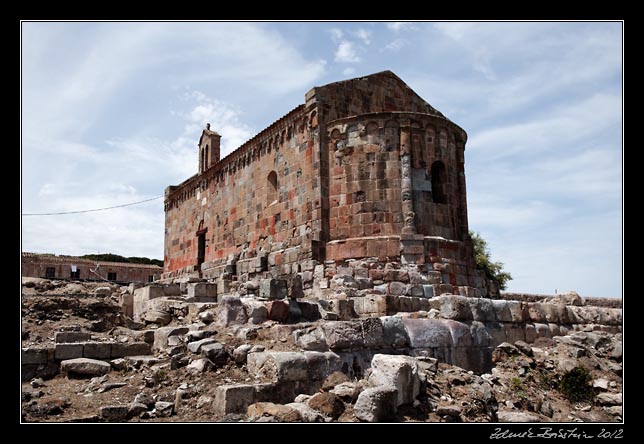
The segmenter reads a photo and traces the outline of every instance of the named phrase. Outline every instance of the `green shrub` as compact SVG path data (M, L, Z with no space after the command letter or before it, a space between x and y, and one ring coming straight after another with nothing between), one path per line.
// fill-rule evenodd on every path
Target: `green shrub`
M571 402L581 402L592 401L595 396L595 391L592 386L592 377L587 369L582 366L578 366L562 375L558 385L559 391Z

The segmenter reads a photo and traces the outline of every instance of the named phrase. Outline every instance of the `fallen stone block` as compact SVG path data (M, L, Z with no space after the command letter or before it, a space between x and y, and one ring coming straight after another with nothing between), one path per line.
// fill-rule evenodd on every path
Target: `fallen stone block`
M225 349L224 345L220 343L215 342L208 344L202 345L201 350L201 354L205 357L214 365L218 367L225 365L227 363L229 356Z
M72 343L89 341L91 338L91 334L86 332L68 331L62 332L55 332L55 343L59 344L60 343Z
M77 358L75 359L65 360L61 362L61 372L90 375L103 375L109 373L111 369L110 364L104 361L85 358Z
M152 353L150 344L144 342L122 343L114 342L116 343L112 343L111 350L111 354L112 358L117 358L130 356L134 356L149 355Z
M158 324L159 325L164 326L170 323L172 319L172 315L167 311L156 309L148 309L143 316L143 320L148 323Z
M104 406L99 409L99 416L103 419L107 421L123 421L127 419L129 415L129 405L113 405L111 406Z
M369 383L373 386L392 386L396 388L397 392L396 406L412 403L420 392L420 381L417 362L414 358L407 356L395 355L375 354L371 362L372 368L371 374L369 377Z
M528 422L543 422L540 416L534 413L522 412L500 411L497 413L498 421L501 422L515 422L519 423Z
M213 283L197 282L199 283L187 283L187 295L188 299L212 298L216 301L217 293L217 285ZM207 301L201 301L204 302L209 302Z
M244 306L249 323L256 324L260 324L264 322L268 319L268 311L265 304L263 302L255 300L251 298L243 298L242 303Z
M323 330L319 327L313 327L309 328L296 330L293 333L293 339L296 344L304 350L317 351L325 351L329 348L326 341Z
M308 379L308 370L305 355L301 353L291 352L262 352L258 353L249 353L247 359L247 365L249 373L256 376L268 377L275 381L304 381Z
M56 344L55 351L55 360L63 360L79 358L83 358L83 353L84 343L62 343Z
M229 384L216 387L215 392L215 399L213 405L215 413L222 416L231 413L245 413L248 407L255 402L255 389L253 385L241 384Z
M83 357L87 358L98 359L110 359L112 356L111 352L112 344L108 342L85 342L84 344Z
M618 405L622 405L622 393L600 393L596 399L599 405L610 406Z
M22 348L21 355L21 365L29 365L46 364L50 360L49 357L51 353L51 349L45 348Z
M247 361L247 356L250 351L252 346L248 344L243 344L234 349L232 356L236 364L241 365L245 364Z
M309 407L317 411L330 418L337 419L345 410L344 404L338 395L328 392L314 394L311 398L308 399L307 403Z
M191 342L188 343L187 347L190 352L194 353L198 353L200 352L202 347L205 345L216 343L215 339L209 338L205 338L203 339Z
M157 401L155 404L154 408L156 413L159 417L171 417L174 411L174 403L170 402L162 401Z
M165 350L168 346L168 338L172 336L179 336L187 334L189 330L187 327L162 327L155 330L154 335L154 339L153 350L158 351Z
M223 296L218 304L216 322L223 327L235 324L245 324L248 319L245 310L240 298L235 296Z
M397 392L395 388L390 386L379 386L381 387L370 388L361 392L354 406L354 414L359 420L367 422L380 422L393 418L397 411Z

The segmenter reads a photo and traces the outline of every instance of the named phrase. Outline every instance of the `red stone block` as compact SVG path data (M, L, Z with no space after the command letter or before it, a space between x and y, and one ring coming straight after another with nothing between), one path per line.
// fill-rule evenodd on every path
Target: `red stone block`
M285 300L274 300L276 301L271 301L266 304L268 315L268 319L280 322L284 322L287 320L289 311L289 302Z

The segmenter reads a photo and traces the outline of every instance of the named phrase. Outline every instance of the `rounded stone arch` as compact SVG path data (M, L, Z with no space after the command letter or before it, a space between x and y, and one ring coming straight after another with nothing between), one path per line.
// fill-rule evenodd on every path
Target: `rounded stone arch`
M308 124L310 128L313 128L317 126L318 125L317 112L315 109L314 111L312 111L309 117Z
M447 192L447 171L445 165L442 161L438 160L432 163L431 170L432 197L434 203L446 204L448 203Z
M342 138L342 134L338 128L334 128L330 133L329 136L330 140L334 141L334 142L341 139Z
M380 129L378 123L374 121L370 121L365 125L365 130L367 137L368 143L375 144L379 142L380 136Z

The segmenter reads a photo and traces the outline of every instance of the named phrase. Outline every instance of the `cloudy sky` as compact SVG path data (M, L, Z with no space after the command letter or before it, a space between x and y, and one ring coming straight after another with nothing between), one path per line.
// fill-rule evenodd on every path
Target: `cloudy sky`
M207 121L221 134L224 155L302 102L306 91L315 86L388 69L393 71L433 106L467 131L466 166L470 228L481 233L490 245L494 259L504 262L514 278L508 290L543 293L573 289L585 296L622 296L622 122L622 23L416 23L408 22L222 23L30 23L22 23L22 213L65 212L114 206L162 196L166 185L177 184L197 171L197 137ZM141 204L107 211L70 215L22 217L22 251L78 255L97 252L163 258L164 221L162 198Z

